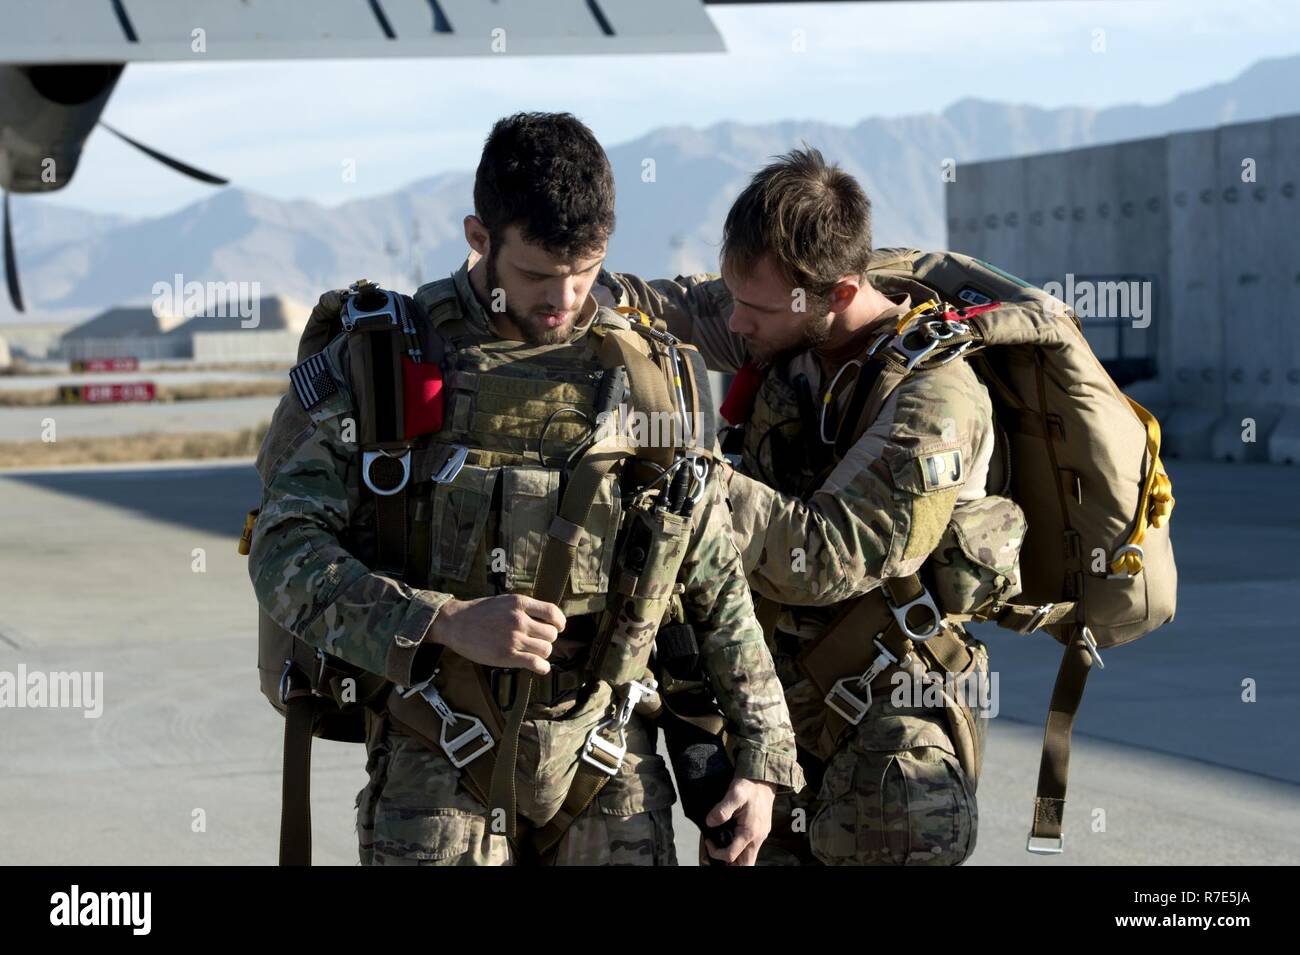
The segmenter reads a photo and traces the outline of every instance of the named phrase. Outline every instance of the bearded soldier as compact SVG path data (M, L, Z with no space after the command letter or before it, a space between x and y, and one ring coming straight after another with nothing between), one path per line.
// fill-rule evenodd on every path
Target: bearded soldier
M286 666L281 699L307 694L303 669L318 697L344 671L381 685L367 710L368 784L357 799L361 860L372 864L673 864L672 781L656 749L656 686L647 665L656 630L667 616L694 628L702 682L710 686L723 720L735 776L714 813L736 827L724 861L751 865L769 828L774 793L803 788L788 710L746 586L709 434L665 447L625 448L596 426L610 415L711 405L689 351L652 324L598 305L591 295L614 223L614 180L604 152L586 127L568 114L518 114L497 122L484 146L464 235L477 255L450 278L423 286L411 300L365 285L324 297L312 320L322 329L340 319L344 330L297 367L257 463L266 489L252 539L250 574L264 612L317 655L303 667Z
M975 787L987 719L950 695L938 707L892 691L953 673L968 683L987 673L987 651L952 618L957 598L935 605L931 591L962 591L943 571L980 564L951 547L956 538L986 556L994 586L1013 593L1022 520L1013 502L990 495L994 431L990 394L965 360L916 358L882 403L869 401L882 367L872 359L905 321L939 315L937 297L912 268L920 253L872 253L869 201L857 182L812 149L800 149L763 168L737 199L725 221L720 274L646 282L625 274L601 276L611 299L665 318L671 331L698 346L712 370L736 373L723 416L745 425L739 463L728 475L733 524L751 586L775 617L770 637L812 786L798 795L783 797L760 862L776 864L957 864L974 849L977 823ZM844 669L843 653L868 653L869 668ZM937 269L947 257L933 254L923 261Z

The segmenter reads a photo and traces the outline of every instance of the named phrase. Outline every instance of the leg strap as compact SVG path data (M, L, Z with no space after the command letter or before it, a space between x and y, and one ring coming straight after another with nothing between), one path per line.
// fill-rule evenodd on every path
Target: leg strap
M1052 694L1046 727L1035 801L1033 824L1027 844L1028 851L1040 854L1057 854L1063 850L1062 821L1067 783L1072 729L1094 658L1083 636L1083 627L1076 627L1072 639L1065 649Z

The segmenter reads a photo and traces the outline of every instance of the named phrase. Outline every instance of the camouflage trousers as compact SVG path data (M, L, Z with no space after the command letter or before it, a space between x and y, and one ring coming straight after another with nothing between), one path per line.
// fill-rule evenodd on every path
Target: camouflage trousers
M437 866L512 865L521 863L504 835L494 833L489 810L461 783L461 775L443 755L385 722L371 737L367 768L369 781L356 800L360 860L362 865L430 865ZM629 754L619 775L612 778L589 807L566 832L547 863L555 865L676 865L671 810L675 797L665 764L654 752L654 736L643 732L629 732Z
M959 761L944 709L934 707L900 706L887 694L876 698L863 721L848 734L825 763L801 750L801 761L811 784L799 793L779 795L774 805L772 833L760 851L759 865L955 865L964 862L974 850L978 824L976 784ZM980 673L987 674L988 656L982 642L971 640ZM982 752L988 719L976 719L978 747Z

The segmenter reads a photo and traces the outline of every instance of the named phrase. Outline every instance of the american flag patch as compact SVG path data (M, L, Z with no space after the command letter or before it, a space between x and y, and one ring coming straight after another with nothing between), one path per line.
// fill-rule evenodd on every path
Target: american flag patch
M322 352L306 359L290 371L290 381L303 408L309 411L322 401L339 390Z

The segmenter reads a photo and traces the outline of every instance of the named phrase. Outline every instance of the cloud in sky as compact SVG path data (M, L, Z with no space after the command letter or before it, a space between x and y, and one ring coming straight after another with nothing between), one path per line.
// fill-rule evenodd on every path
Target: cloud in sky
M1229 79L1261 58L1300 53L1300 5L1288 0L1095 0L1091 2L913 2L709 8L730 52L709 55L509 58L496 56L411 60L131 65L106 110L106 120L166 152L228 176L240 187L284 198L307 198L329 203L388 192L420 177L454 169L472 169L491 121L518 109L565 109L582 117L607 144L628 141L658 126L811 119L851 125L866 117L935 112L966 96L1054 107L1162 102L1190 89ZM98 211L150 216L179 207L209 194L101 133L92 136L74 182L57 195L20 201L52 201ZM356 182L344 182L344 160L356 161Z

